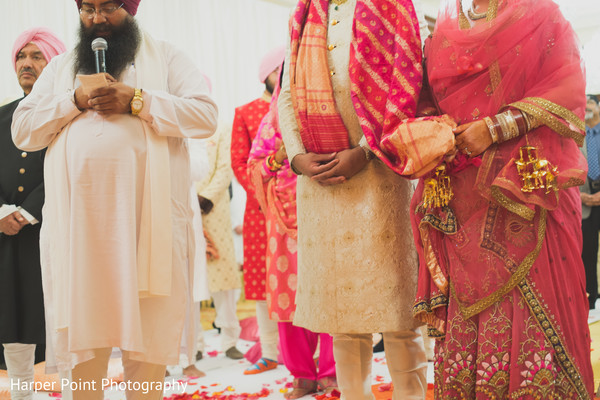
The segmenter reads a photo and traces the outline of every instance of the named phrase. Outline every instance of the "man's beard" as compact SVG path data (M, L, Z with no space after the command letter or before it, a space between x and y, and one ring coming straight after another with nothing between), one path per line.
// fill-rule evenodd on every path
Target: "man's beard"
M593 111L588 111L586 110L585 116L585 120L588 121L588 120L592 120L594 115L593 116Z
M106 66L107 72L117 80L127 66L133 62L141 41L141 34L138 25L131 15L126 17L121 26L115 27L107 24L97 25L87 28L80 21L80 28L78 34L79 40L75 48L75 54L74 73L92 74L97 72L96 70L95 55L91 48L92 41L98 37L98 32L102 32L111 31L111 36L105 38L108 44L108 48L105 52Z

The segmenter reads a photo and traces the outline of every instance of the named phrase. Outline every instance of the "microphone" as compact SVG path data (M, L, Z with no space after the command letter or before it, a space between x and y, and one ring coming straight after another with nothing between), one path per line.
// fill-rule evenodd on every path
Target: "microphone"
M91 47L95 54L95 59L96 71L97 73L106 72L105 53L107 49L108 45L105 39L101 38L97 38L92 41Z

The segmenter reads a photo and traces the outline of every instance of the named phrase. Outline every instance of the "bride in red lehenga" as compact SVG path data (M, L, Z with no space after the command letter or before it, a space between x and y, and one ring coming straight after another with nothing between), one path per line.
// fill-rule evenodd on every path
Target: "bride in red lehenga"
M421 261L415 316L429 324L431 334L438 337L435 361L435 399L591 399L593 389L584 269L581 258L581 204L577 186L583 183L587 168L579 149L584 139L585 80L575 34L552 0L476 0L463 5L453 0L440 13L434 33L425 48L426 66L433 103L440 114L447 114L456 121L456 157L446 168L454 195L447 207L433 208L422 204L424 183L432 174L421 179L412 202L414 230Z

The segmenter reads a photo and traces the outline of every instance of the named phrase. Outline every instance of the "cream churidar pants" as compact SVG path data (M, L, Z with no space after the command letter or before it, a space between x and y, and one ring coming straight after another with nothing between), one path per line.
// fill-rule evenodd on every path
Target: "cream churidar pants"
M425 400L427 385L426 377L427 369L427 361L420 329L383 333L386 360L394 387L392 400ZM333 334L333 348L336 365L338 386L342 394L340 400L373 400L374 398L371 388L372 346L372 334Z
M96 357L92 359L77 365L67 374L60 373L61 380L67 378L71 384L62 386L62 400L104 400L104 394L102 386L102 379L106 378L109 360L112 352L111 348L94 349ZM122 360L124 371L124 381L134 387L138 386L147 388L149 390L126 390L126 400L163 400L163 387L166 369L165 365L154 364L130 360L128 351L122 351L123 355ZM140 385L144 383L153 383L144 386Z

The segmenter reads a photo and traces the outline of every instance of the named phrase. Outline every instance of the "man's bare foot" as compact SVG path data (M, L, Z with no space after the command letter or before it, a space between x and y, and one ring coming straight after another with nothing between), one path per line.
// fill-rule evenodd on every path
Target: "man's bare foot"
M194 364L188 366L183 369L183 374L186 376L196 378L202 377L206 376L206 374L198 369L197 368Z

